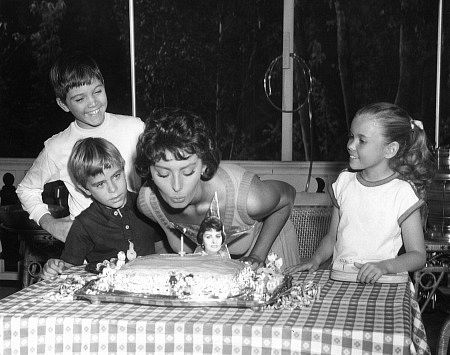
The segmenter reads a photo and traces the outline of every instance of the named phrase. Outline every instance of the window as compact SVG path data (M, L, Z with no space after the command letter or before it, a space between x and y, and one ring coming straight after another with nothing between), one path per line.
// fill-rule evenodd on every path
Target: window
M137 115L144 119L153 108L164 106L178 106L199 113L206 119L219 142L224 159L261 160L281 160L281 113L267 100L263 81L272 61L282 53L283 29L283 2L270 0L236 1L219 0L215 1L134 0ZM437 19L437 6L432 6L425 0L419 0L415 9L401 9L397 2L386 1L379 2L361 1L347 3L323 1L296 2L295 16L295 53L304 60L312 71L313 84L310 98L313 122L310 132L308 106L293 114L293 160L307 160L313 150L313 160L347 160L345 148L348 125L355 111L365 104L376 101L397 101L415 117L424 121L428 136L432 139L434 131L434 107ZM84 49L97 60L105 77L110 113L131 114L130 56L128 0L31 1L1 0L0 5L0 39L1 43L0 86L0 157L35 157L42 148L44 140L65 128L73 119L57 107L48 79L50 65L61 51ZM272 96L275 103L281 105L281 70L278 64L272 70ZM443 143L450 134L445 123L449 111L446 104L441 110L441 134ZM294 75L294 107L298 104L302 89L297 71ZM447 49L443 53L443 85L448 86ZM402 44L412 51L399 59L399 48ZM311 131L314 138L312 148L309 143Z

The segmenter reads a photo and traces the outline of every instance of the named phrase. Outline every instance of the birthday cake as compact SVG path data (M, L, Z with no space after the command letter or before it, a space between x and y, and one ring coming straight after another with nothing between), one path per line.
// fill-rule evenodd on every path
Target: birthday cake
M142 294L163 295L182 297L209 298L225 298L239 294L245 286L245 275L249 273L244 264L238 261L214 255L189 254L182 256L175 254L151 255L138 258L126 264L115 273L113 283L113 290Z
M100 274L97 280L89 285L87 292L88 295L109 294L164 296L197 301L214 299L221 300L236 296L250 300L264 301L272 296L287 281L293 277L283 275L280 269L282 262L275 254L269 255L266 266L255 271L249 266L244 263L217 255L195 253L181 256L177 254L150 255L137 258L125 264L117 263L117 259L96 265Z

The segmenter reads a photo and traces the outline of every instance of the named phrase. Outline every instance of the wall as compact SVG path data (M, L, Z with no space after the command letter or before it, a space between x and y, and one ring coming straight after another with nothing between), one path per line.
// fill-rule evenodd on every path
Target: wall
M286 181L295 187L297 191L296 205L303 204L322 205L331 203L328 195L326 192L328 187L336 178L340 171L347 166L347 162L314 162L312 168L312 174L308 190L309 191L305 191L308 178L309 162L289 162L267 161L228 161L239 165L258 174L263 180L272 179ZM7 172L11 173L15 176L15 180L14 184L17 185L22 179L34 160L33 158L0 158L0 176ZM324 193L315 193L319 187L316 178L321 178L325 182ZM0 188L4 182L0 179Z

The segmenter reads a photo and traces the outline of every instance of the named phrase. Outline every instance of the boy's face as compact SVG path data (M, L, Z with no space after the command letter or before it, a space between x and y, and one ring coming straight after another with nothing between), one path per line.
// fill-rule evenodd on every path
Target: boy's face
M93 176L88 177L86 184L86 188L80 187L84 192L100 203L108 207L116 209L125 206L127 195L127 185L123 168L115 167L114 166L109 169L104 169L102 173L92 177Z
M64 111L72 113L79 127L86 129L92 129L101 125L104 121L104 117L107 106L107 97L105 88L98 79L94 78L90 84L72 88L67 93L65 102L58 98L56 100L58 104Z

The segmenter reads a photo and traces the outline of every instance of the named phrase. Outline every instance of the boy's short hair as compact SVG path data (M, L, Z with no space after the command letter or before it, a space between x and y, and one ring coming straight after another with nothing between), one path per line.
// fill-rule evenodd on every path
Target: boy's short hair
M91 84L96 77L104 86L104 79L98 66L94 59L87 55L80 52L62 54L53 65L50 71L50 78L56 97L65 102L68 91L73 88Z
M115 145L103 138L96 137L96 138L89 137L89 138L80 139L75 143L68 161L68 170L76 185L86 188L87 179L90 177L94 177L99 174L103 173L104 169L109 169L112 167L124 168L125 162Z

